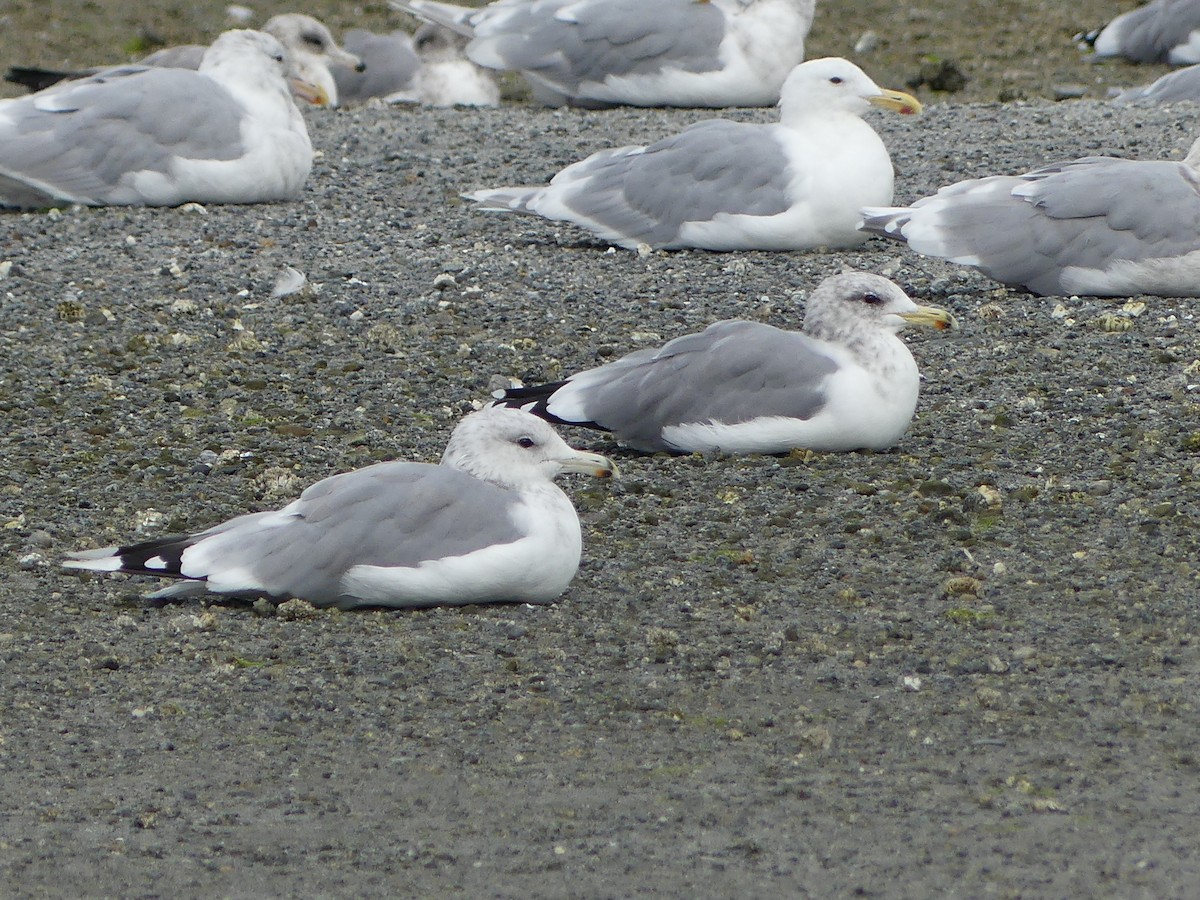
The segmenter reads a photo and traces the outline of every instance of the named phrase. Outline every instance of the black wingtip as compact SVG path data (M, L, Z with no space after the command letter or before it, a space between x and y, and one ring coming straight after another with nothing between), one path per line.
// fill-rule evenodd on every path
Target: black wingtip
M10 67L4 75L4 81L27 88L30 92L36 92L52 86L67 78L72 77L71 73L42 69L34 67Z
M532 386L512 388L495 392L492 405L522 410L537 416L553 424L582 427L604 432L612 430L593 421L579 421L562 419L549 411L548 404L554 393L569 383L568 379L561 381Z
M115 554L120 560L120 571L129 574L143 574L170 577L187 578L181 573L182 561L182 554L195 543L195 537L191 535L173 535L120 547Z

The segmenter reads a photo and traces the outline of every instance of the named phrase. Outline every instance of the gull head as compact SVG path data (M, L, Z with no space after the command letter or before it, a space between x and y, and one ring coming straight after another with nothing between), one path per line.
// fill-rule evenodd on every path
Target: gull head
M807 61L795 67L784 82L780 97L781 118L785 121L806 116L841 112L861 117L872 105L903 114L918 114L922 108L920 101L909 93L881 88L856 65L845 59L837 57L827 57Z
M464 417L453 431L442 458L442 464L505 487L516 488L549 482L561 473L581 473L601 477L613 477L618 473L615 464L604 455L572 449L547 422L527 412L503 407L489 407Z
M849 343L853 336L875 331L895 334L909 324L924 325L940 330L957 328L957 322L952 314L940 308L918 305L897 285L885 277L865 272L853 271L829 277L822 281L807 300L804 332L815 337Z

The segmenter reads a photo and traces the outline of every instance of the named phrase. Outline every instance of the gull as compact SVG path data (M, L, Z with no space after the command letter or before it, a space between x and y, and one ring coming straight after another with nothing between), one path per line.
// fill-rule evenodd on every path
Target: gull
M319 480L283 509L240 516L198 533L75 553L63 563L68 568L170 577L183 580L148 596L159 599L210 593L239 598L304 599L319 607L377 606L403 608L494 602L550 603L564 591L576 573L581 555L581 529L574 506L552 479L563 472L615 475L613 462L601 455L572 450L545 421L519 411L487 408L463 418L452 434L439 465L402 461L386 462Z
M641 350L555 383L497 391L495 403L533 413L555 423L584 426L611 432L620 443L643 452L783 453L800 448L818 451L884 450L902 437L914 414L920 385L917 364L897 332L910 323L945 329L955 327L954 317L944 310L915 304L897 285L882 276L853 271L824 279L808 298L802 331L796 332L746 320L723 320L698 333L677 338L660 347Z
M893 195L893 170L888 152L875 130L861 118L873 105L904 114L920 112L921 104L909 94L880 88L858 67L842 58L825 58L802 63L787 77L780 101L780 122L773 124L747 124L718 119L704 121L656 143L601 151L562 170L545 186L486 189L462 195L489 211L526 213L582 226L605 241L625 248L735 250L785 250L857 246L866 239L857 229L859 207L890 203Z
M998 175L955 183L905 208L864 208L862 227L869 232L902 241L918 252L976 268L997 281L1041 295L1130 296L1144 294L1179 297L1200 296L1200 140L1195 141L1183 161L1141 161L1107 157L1087 157L1017 175Z
M1165 62L1175 65L1186 65L1200 63L1200 0L1154 0L1147 4L1118 16L1102 29L1078 36L1084 43L1092 46L1097 57L1123 57L1135 62L1148 63Z
M36 208L62 204L173 206L191 201L202 203L246 203L290 199L300 193L312 165L312 149L305 124L285 82L286 52L276 38L258 31L236 30L224 33L210 46L198 71L144 67L120 67L17 99L0 101L0 207Z
M367 69L361 73L341 64L331 68L336 82L342 103L360 102L376 97L388 103L414 103L438 107L460 106L495 107L500 105L500 89L490 73L466 59L462 52L465 39L449 29L426 23L412 35L400 30L387 34L379 34L362 29L351 29L343 35L346 48L362 59Z
M538 102L551 106L572 105L595 108L616 105L702 107L763 106L775 104L787 73L804 58L804 42L812 22L815 0L524 0L501 0L477 9L426 0L390 0L393 8L454 30L469 39L466 54L475 63L493 69L522 72Z
M337 86L330 66L339 65L361 72L364 66L357 56L341 48L326 25L313 17L301 14L281 14L268 19L261 30L273 36L284 46L289 58L288 76L318 90L311 93L301 91L301 98L318 105L338 106L339 102ZM33 90L40 90L67 79L85 78L106 70L102 67L81 71L58 71L27 67L14 67L4 76L8 81L26 86ZM198 70L208 45L188 44L161 49L141 59L136 65Z
M1150 84L1121 91L1112 98L1112 102L1119 105L1161 105L1182 102L1200 102L1200 65L1190 65L1165 74Z

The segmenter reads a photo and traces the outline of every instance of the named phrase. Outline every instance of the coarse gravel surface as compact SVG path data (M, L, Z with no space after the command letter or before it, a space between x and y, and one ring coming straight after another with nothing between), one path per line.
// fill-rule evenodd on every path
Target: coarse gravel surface
M609 249L571 226L475 212L456 198L463 189L544 179L594 148L662 136L710 114L694 111L563 112L520 106L491 111L365 109L307 112L319 158L303 198L291 204L168 209L83 209L0 215L0 597L0 894L19 897L302 896L524 897L727 896L1189 897L1200 880L1195 821L1200 812L1198 586L1200 435L1194 299L1036 298L880 239L848 252L638 255ZM905 333L926 378L915 422L893 452L743 458L635 456L595 432L563 431L569 442L614 455L624 474L616 484L564 478L584 522L584 563L565 597L552 607L496 606L395 613L143 602L148 581L65 573L57 563L71 549L205 526L242 511L280 505L316 478L392 457L436 460L453 423L502 378L551 379L732 316L797 326L808 289L845 266L891 274L917 301L951 308L963 326L957 334ZM914 200L953 180L1090 154L1181 158L1197 130L1195 108L1119 109L1097 101L935 104L919 120L872 114L897 163L897 201ZM285 265L306 273L308 288L279 298L271 289ZM768 122L772 110L738 110L728 116Z

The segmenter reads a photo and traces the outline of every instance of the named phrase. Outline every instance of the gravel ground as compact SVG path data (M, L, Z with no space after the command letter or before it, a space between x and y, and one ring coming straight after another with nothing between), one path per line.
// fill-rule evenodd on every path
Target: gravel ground
M11 896L1044 896L1185 897L1197 882L1197 523L1200 519L1194 300L1035 298L876 239L857 252L637 255L610 251L569 226L472 213L456 193L502 181L539 181L595 147L665 134L706 115L694 112L416 111L370 108L309 114L320 161L298 203L241 208L68 210L0 219L0 411L0 766L7 800L0 835L0 878ZM775 458L638 457L587 431L567 433L573 443L615 455L625 475L616 485L566 480L585 524L585 560L570 591L553 607L498 606L402 613L149 604L138 598L147 583L64 573L56 563L68 549L205 525L244 510L277 505L313 479L389 457L435 460L454 421L500 377L552 378L730 316L796 324L808 288L845 265L890 273L918 300L951 308L965 327L956 335L909 334L926 380L915 424L894 452ZM935 106L918 120L873 116L898 165L898 200L912 200L953 179L1090 153L1181 157L1195 132L1194 112L1040 102ZM310 289L277 299L270 289L285 264L307 273Z

